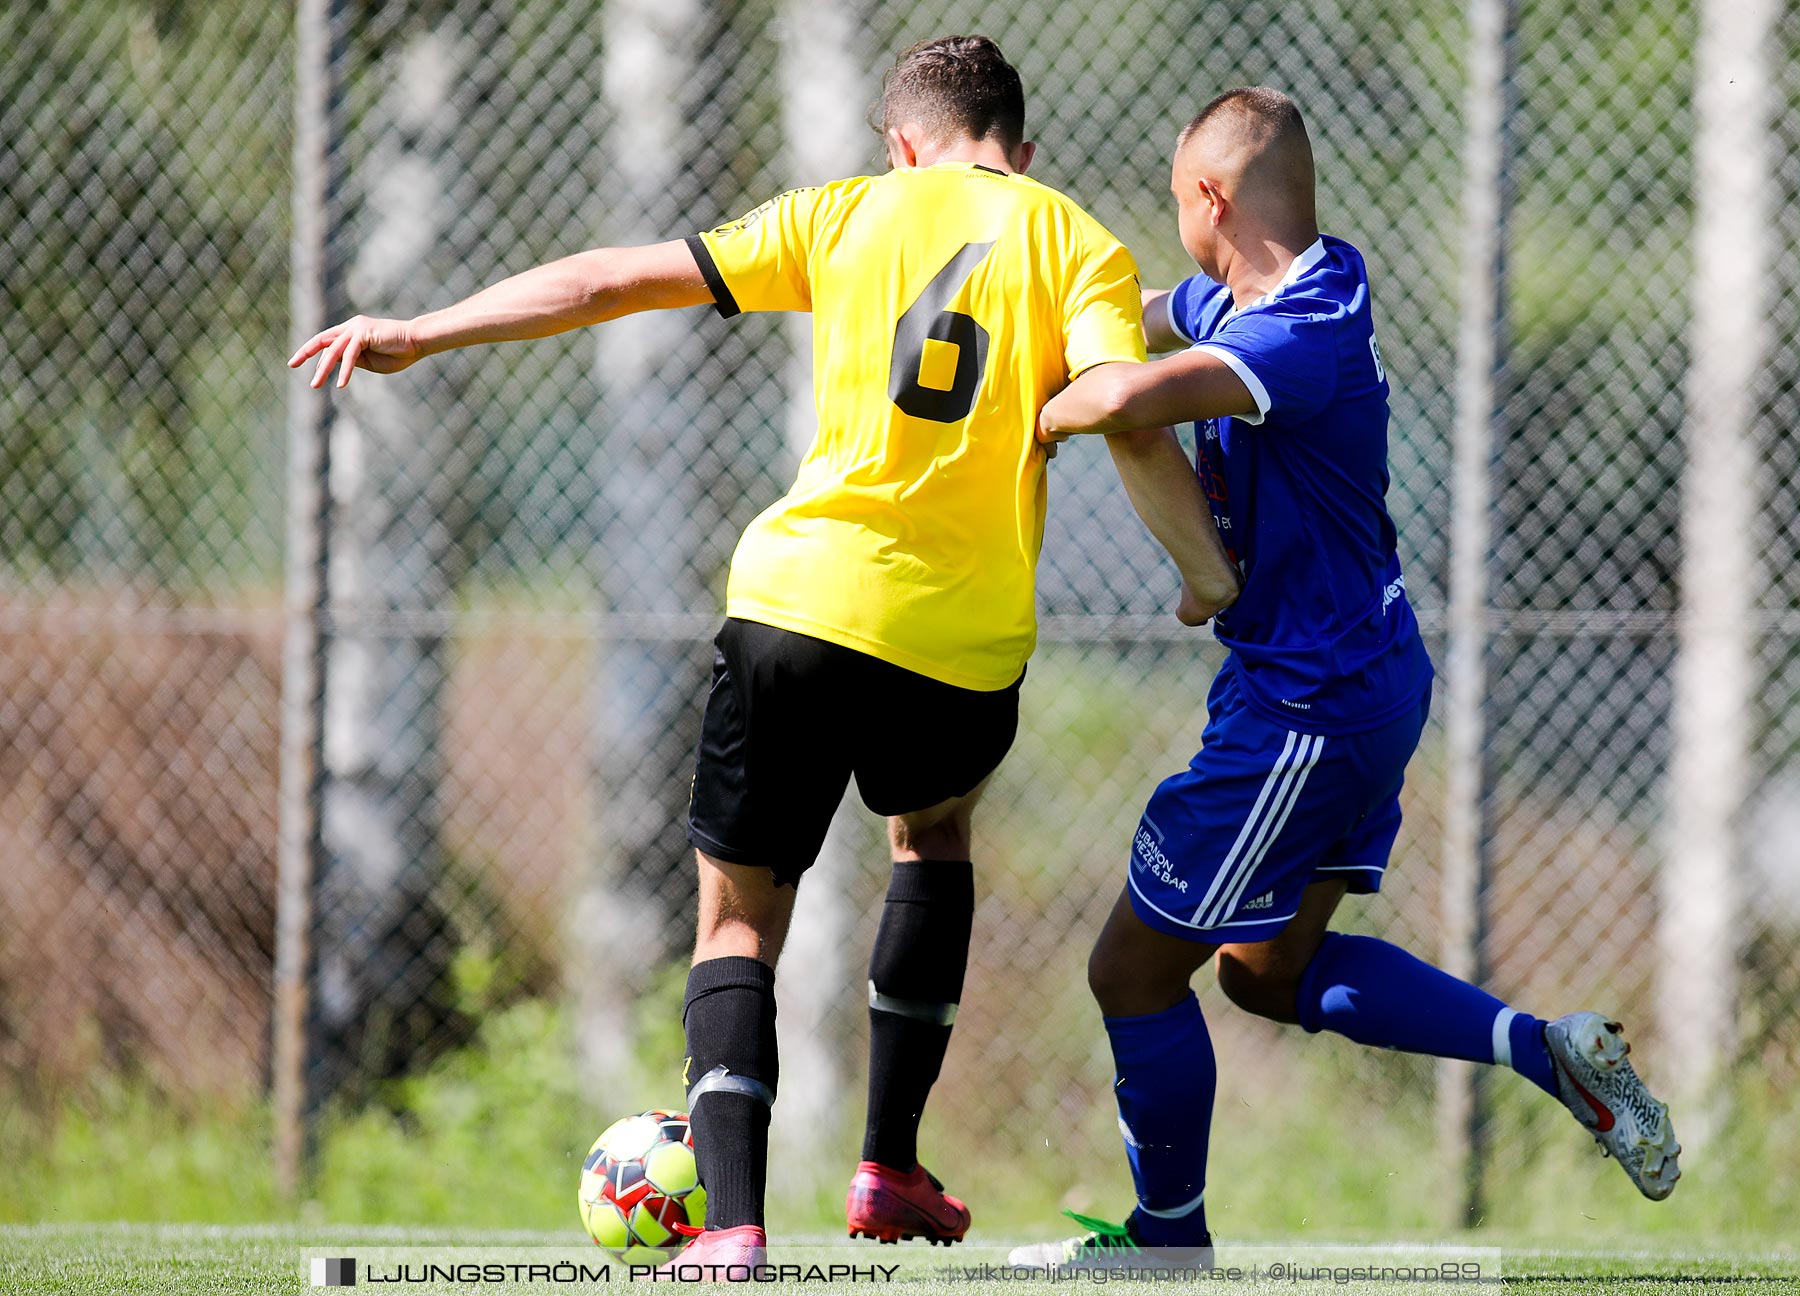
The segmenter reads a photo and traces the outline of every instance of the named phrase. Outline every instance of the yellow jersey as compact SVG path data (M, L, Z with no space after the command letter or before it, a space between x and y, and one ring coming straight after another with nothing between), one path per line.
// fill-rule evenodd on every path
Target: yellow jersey
M1046 400L1091 365L1145 359L1137 268L1121 243L1065 196L1026 177L957 161L790 191L738 219L687 241L724 317L744 311L810 311L818 432L788 493L750 523L735 552L728 582L726 613L849 647L942 682L983 691L1007 687L1019 677L1036 641L1034 582L1046 507L1045 454L1034 438L1037 413Z

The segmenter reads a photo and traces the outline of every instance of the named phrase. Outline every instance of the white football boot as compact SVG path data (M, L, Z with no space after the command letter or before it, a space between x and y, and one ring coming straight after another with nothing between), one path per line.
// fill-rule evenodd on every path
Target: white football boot
M1142 1268L1192 1268L1210 1270L1214 1267L1214 1250L1209 1232L1200 1246L1148 1248L1138 1237L1130 1218L1123 1224L1114 1224L1066 1210L1062 1212L1088 1230L1085 1234L1065 1240L1014 1247L1009 1253L1009 1264L1072 1273L1114 1272Z
M1552 1058L1560 1099L1579 1123L1592 1134L1605 1153L1614 1157L1640 1192L1655 1202L1671 1195L1681 1174L1677 1159L1680 1151L1666 1105L1654 1098L1625 1058L1631 1048L1622 1037L1620 1024L1594 1011L1571 1012L1546 1024L1545 1039Z

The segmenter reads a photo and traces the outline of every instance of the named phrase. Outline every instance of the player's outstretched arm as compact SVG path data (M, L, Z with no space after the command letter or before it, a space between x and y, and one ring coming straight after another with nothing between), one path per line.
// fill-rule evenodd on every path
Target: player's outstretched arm
M1232 603L1241 589L1241 576L1225 551L1194 468L1170 427L1109 434L1106 443L1134 508L1153 535L1171 555L1183 580L1183 595L1176 615L1187 625L1200 625Z
M1223 361L1208 352L1187 351L1171 357L1142 364L1115 363L1096 366L1082 374L1044 405L1039 418L1039 441L1056 442L1081 433L1111 433L1235 415L1259 413L1259 407L1242 379Z
M356 367L379 373L395 373L427 355L474 344L539 338L642 311L708 304L714 299L686 242L674 241L641 247L596 249L569 256L508 278L450 307L406 320L374 318L360 315L320 332L301 346L288 363L295 369L317 354L319 362L309 385L321 388L336 367L338 388L346 385Z

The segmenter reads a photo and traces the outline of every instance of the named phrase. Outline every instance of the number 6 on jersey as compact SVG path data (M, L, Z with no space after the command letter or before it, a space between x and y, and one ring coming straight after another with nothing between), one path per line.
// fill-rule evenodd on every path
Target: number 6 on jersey
M971 315L947 309L974 270L995 244L991 242L965 244L930 282L897 322L890 364L889 397L896 406L912 417L943 423L960 422L973 411L984 372L990 335ZM927 340L956 346L958 356L953 380L948 390L924 385L920 380Z

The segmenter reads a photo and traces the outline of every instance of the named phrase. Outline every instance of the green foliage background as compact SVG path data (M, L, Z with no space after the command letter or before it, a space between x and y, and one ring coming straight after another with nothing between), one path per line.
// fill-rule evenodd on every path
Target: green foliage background
M298 1206L281 1203L270 1179L266 1106L176 1114L162 1097L131 1080L106 1079L50 1110L0 1109L0 1223L96 1221L398 1225L459 1230L530 1229L584 1238L573 1202L581 1160L598 1129L568 1067L567 1023L556 1007L527 1000L490 1014L475 1040L356 1112L340 1112L323 1129L316 1183ZM1215 1231L1232 1241L1435 1237L1431 1104L1405 1083L1406 1068L1334 1039L1318 1040L1293 1096L1271 1104L1225 1088L1216 1119L1208 1202ZM1742 1118L1685 1162L1682 1188L1672 1207L1645 1204L1560 1109L1515 1077L1500 1076L1503 1093L1493 1138L1542 1149L1512 1169L1513 1181L1496 1186L1491 1214L1465 1236L1474 1245L1600 1246L1640 1241L1746 1248L1790 1238L1800 1193L1792 1178L1757 1174L1770 1148L1800 1146L1800 1099L1791 1089L1746 1076L1736 1096ZM1131 1198L1121 1162L1072 1167L1047 1153L1041 1164L965 1165L930 1141L924 1146L975 1208L977 1243L1056 1234L1062 1205L1093 1213L1121 1211ZM784 1235L833 1234L842 1227L841 1204L831 1192L814 1200L782 1192L777 1163L770 1225ZM664 1029L644 1058L645 1087L613 1110L645 1108L668 1095L651 1077L678 1073L679 1039ZM679 980L673 979L644 1006L646 1022L678 1019ZM856 1141L844 1130L842 1163L847 1181ZM1111 1128L1112 1113L1095 1110L1095 1123Z

